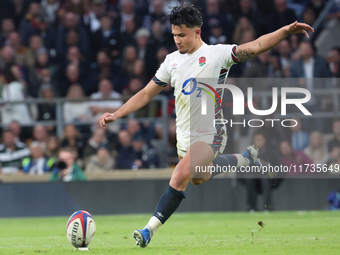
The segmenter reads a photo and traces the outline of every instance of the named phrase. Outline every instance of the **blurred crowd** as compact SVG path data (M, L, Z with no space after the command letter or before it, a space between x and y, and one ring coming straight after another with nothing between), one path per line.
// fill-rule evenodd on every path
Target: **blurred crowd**
M239 181L246 186L247 208L248 211L270 211L275 209L275 202L273 198L273 191L279 187L286 177L290 177L319 178L323 175L330 177L340 173L340 119L335 119L332 124L332 134L327 137L327 141L321 132L315 130L310 133L305 130L300 119L296 118L291 121L298 124L294 126L292 122L291 127L289 131L290 135L285 135L277 129L271 127L259 128L252 134L252 143L259 148L259 157L265 166L275 168L276 166L276 170L271 172L266 178L258 178L264 175L248 173ZM261 194L263 197L262 204L258 206L257 196ZM286 171L282 171L283 167L286 167Z
M1 123L6 126L3 130L0 157L2 174L19 172L36 173L51 171L58 177L68 180L86 178L82 172L121 169L158 168L160 164L159 150L153 141L162 139L162 123L155 122L141 123L131 119L126 125L114 124L107 130L103 130L96 124L90 126L66 124L62 137L57 137L55 127L36 125L32 128L22 127L36 121L56 121L56 109L54 104L6 104L6 102L22 100L28 98L43 98L48 100L59 97L70 99L107 99L107 101L86 101L68 102L63 105L63 119L68 123L79 121L97 123L98 117L105 112L113 112L147 84L167 55L176 49L171 34L171 27L167 18L172 6L180 4L179 0L0 0L0 90L1 100L0 105ZM262 35L273 31L296 20L313 25L328 1L322 0L194 0L186 2L200 8L203 15L202 39L208 44L230 43L241 44L251 41ZM290 35L272 50L246 62L233 66L228 76L234 78L266 78L270 77L323 78L340 77L340 45L334 45L325 59L317 55L314 40L306 41L299 35ZM169 85L161 93L169 99L168 112L170 117L168 142L170 147L164 151L171 157L176 157L176 135L173 88ZM159 103L152 102L135 113L135 117L160 117ZM310 104L310 109L321 112L327 105L324 98L318 98ZM298 84L310 90L340 85L302 82ZM340 19L340 7L334 5L326 16L326 20ZM254 86L255 91L272 89L269 84ZM312 124L313 129L323 130ZM322 25L316 34L322 30Z

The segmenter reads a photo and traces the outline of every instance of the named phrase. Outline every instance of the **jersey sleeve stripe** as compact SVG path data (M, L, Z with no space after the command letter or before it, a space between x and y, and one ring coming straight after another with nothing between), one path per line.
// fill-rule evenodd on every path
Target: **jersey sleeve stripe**
M166 87L167 85L167 83L160 81L155 75L152 79L156 84L162 87Z
M239 62L236 56L236 48L238 47L234 46L232 49L232 51L231 56L234 62L237 63Z

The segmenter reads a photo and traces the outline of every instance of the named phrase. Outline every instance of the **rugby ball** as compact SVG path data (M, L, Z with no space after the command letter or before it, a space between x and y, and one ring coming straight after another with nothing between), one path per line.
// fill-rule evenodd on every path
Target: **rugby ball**
M96 228L95 222L91 214L83 210L79 210L72 214L69 219L66 226L66 231L67 237L69 241L73 246L77 248L82 247L87 247L91 242L95 234Z

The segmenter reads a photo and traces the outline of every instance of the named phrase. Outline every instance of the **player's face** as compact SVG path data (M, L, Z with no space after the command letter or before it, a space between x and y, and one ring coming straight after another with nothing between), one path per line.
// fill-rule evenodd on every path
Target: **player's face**
M196 50L197 43L199 38L200 38L200 34L201 30L197 27L192 28L188 28L186 25L176 26L172 25L172 35L173 33L175 43L178 49L181 54L192 53Z

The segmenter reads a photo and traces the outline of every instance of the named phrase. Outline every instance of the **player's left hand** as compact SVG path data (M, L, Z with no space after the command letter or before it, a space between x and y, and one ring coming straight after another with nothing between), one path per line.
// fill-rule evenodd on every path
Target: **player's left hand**
M309 38L307 31L312 32L314 32L314 28L313 28L307 24L303 23L300 23L296 21L295 22L287 26L286 29L289 34L293 34L304 33L307 38Z

